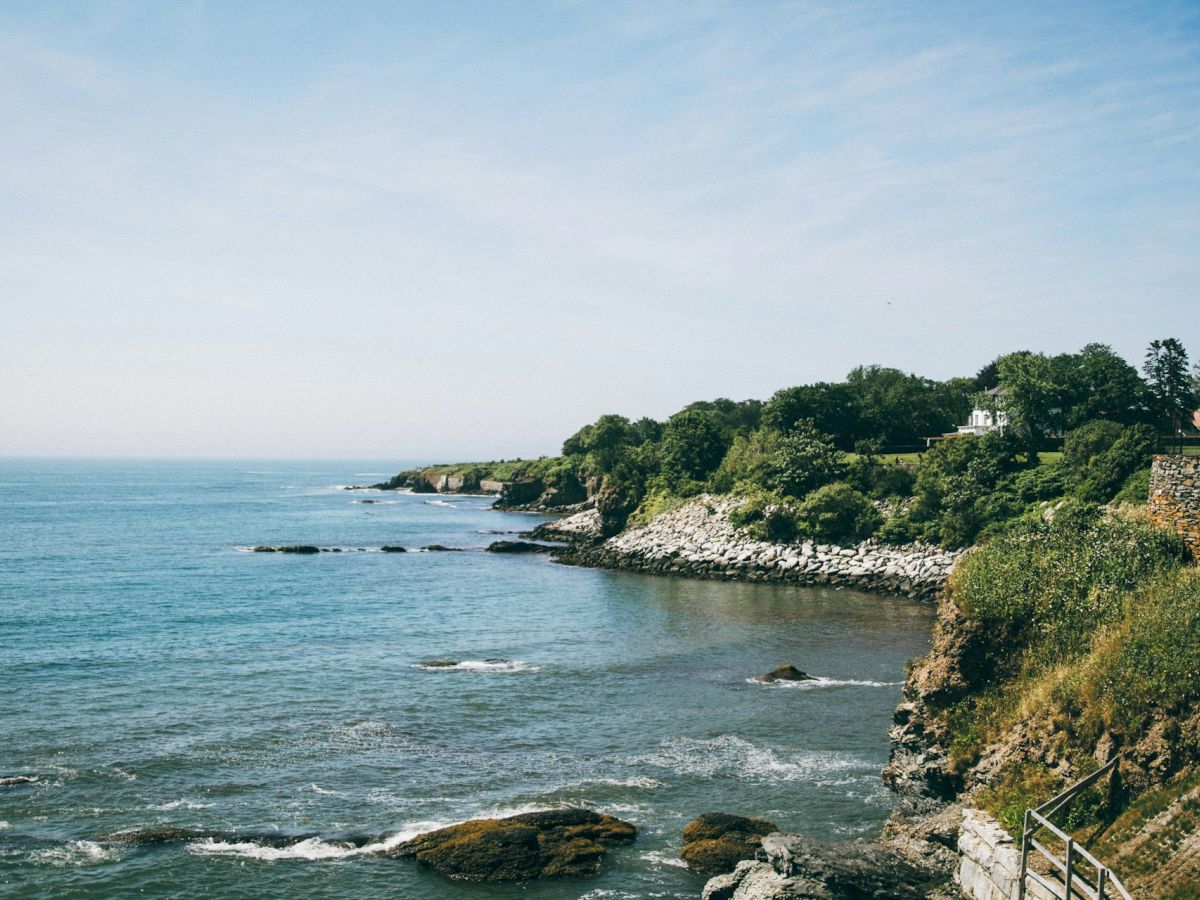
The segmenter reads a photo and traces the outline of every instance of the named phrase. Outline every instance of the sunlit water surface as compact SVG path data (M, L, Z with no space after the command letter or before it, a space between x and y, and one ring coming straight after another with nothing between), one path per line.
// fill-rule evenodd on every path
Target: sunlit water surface
M678 862L683 824L710 809L765 816L790 829L837 840L878 830L891 803L878 778L905 660L925 652L932 610L910 601L839 591L653 578L559 566L547 558L478 553L504 532L530 528L541 517L491 511L491 499L346 492L339 485L380 480L399 466L379 463L134 463L0 460L0 775L36 774L37 781L0 786L0 894L15 896L546 898L696 897L703 882ZM501 886L455 882L378 852L349 852L330 842L339 833L367 833L387 840L459 820L564 805L585 805L632 821L642 830L634 846L614 852L596 879ZM249 841L197 842L132 849L101 840L112 831L152 825L315 832L327 837L283 850ZM462 553L274 555L239 551L261 543L359 547L444 545L469 549ZM825 679L813 686L764 686L747 680L787 661ZM467 665L427 671L419 663L447 658Z

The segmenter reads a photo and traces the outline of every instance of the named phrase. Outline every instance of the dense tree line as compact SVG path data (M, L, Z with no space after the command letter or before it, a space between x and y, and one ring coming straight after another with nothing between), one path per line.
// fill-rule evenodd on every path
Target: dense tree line
M1130 478L1145 468L1162 435L1178 435L1196 406L1196 377L1189 374L1187 353L1176 339L1152 342L1141 373L1106 345L1089 344L1076 353L1049 355L1024 351L1002 355L972 376L938 381L880 366L858 366L842 382L821 382L782 389L765 402L722 399L692 403L663 422L605 414L564 441L563 454L581 480L596 479L601 485L597 501L606 531L615 533L647 498L686 497L703 491L736 492L747 497L738 520L759 535L780 540L806 534L833 540L877 535L893 542L924 539L958 547L1048 501L1067 496L1084 503L1106 503L1125 489ZM983 435L941 439L914 465L882 461L884 450L913 449L956 429L977 405L1007 416L1005 428ZM1051 465L1042 464L1037 453L1062 440L1063 458Z

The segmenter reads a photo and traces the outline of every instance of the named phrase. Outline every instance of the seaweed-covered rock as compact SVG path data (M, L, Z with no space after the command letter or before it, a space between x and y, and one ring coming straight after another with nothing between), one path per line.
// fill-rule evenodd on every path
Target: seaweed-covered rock
M609 848L632 842L636 834L635 826L613 817L582 809L561 809L517 815L502 819L473 820L424 834L398 845L390 853L398 858L414 858L443 875L474 881L524 881L543 877L591 875L597 873Z
M763 836L780 830L775 824L766 820L719 813L706 813L689 823L683 830L683 845L681 856L692 871L704 873L724 872L734 867L739 861L753 859Z

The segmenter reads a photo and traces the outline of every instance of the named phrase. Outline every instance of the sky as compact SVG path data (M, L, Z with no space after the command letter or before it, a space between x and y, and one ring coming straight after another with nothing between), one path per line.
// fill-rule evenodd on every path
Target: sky
M555 454L566 436L604 412L663 418L697 398L766 398L782 386L842 378L854 365L877 363L940 379L972 373L1000 353L1021 349L1057 353L1104 341L1136 364L1150 339L1176 336L1200 358L1200 5L1188 3L602 2L57 2L4 0L0 19L0 455L251 457L460 460Z

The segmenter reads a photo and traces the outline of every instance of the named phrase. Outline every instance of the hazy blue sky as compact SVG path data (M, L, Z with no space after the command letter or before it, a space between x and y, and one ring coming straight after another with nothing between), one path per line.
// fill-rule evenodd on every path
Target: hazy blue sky
M971 373L1000 352L1023 348L1059 352L1103 340L1136 362L1150 338L1176 336L1200 356L1200 7L1195 3L617 3L3 2L0 15L0 453L455 458L555 453L563 436L604 411L663 417L692 399L766 397L783 385L843 377L854 364L877 362L937 377Z

